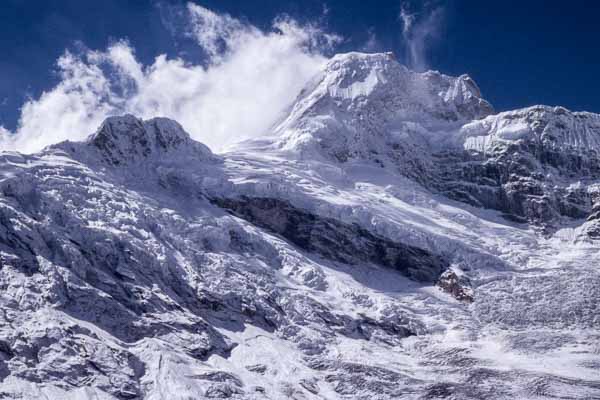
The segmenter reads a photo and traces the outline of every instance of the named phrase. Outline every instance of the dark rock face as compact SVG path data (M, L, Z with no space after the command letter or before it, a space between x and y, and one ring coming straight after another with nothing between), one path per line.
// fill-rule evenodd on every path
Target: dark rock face
M585 227L585 232L588 237L595 240L600 239L600 203L597 199L592 208L592 210L586 220Z
M142 121L135 118L124 118L122 119L107 119L91 139L91 144L101 150L109 162L116 165L120 164L123 160L131 158L135 155L142 156L148 156L152 151L145 133ZM127 145L125 150L118 145L123 140L122 135L127 134Z
M89 145L96 147L100 152L104 160L111 165L117 165L128 164L154 156L159 156L170 152L183 151L189 151L205 159L213 155L206 146L192 140L187 132L175 121L164 118L155 118L145 121L130 115L124 116L107 118L100 127L97 132L90 137L88 141Z
M484 159L479 154L463 154L459 160L450 160L445 156L437 155L443 179L435 185L450 198L480 207L495 209L503 212L507 218L520 222L528 222L544 226L548 226L561 217L580 219L585 218L590 214L594 198L584 187L569 187L561 186L551 178L548 177L549 167L538 162L532 163L530 159L521 154L509 155L512 149L507 149L499 155ZM588 179L597 178L596 174Z
M572 113L562 109L539 106L498 116L493 124L511 127L512 123L527 132L517 139L496 138L500 133L484 130L481 136L492 142L483 150L448 150L432 155L439 174L432 185L451 198L476 206L495 209L504 212L507 218L520 222L529 222L550 230L560 218L581 219L591 217L594 204L598 202L598 194L589 189L588 183L600 179L600 155L597 149L597 143L600 139L600 126L595 115L583 113Z
M328 259L349 264L370 263L393 269L414 280L424 282L434 282L447 267L448 263L440 257L422 249L395 242L375 235L365 229L353 224L346 224L331 218L322 217L297 208L286 201L272 198L251 198L243 196L238 198L214 199L213 202L219 206L250 222L280 235L304 250L318 254Z
M471 288L470 290L468 279L460 277L454 272L450 270L446 270L440 277L436 285L444 291L448 293L458 300L470 303L474 300Z

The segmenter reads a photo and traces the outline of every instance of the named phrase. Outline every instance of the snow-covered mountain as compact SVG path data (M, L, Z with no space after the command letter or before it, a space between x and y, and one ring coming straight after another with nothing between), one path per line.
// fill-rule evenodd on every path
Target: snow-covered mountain
M260 399L481 399L600 398L600 243L600 201L599 170L600 116L541 106L495 114L471 78L412 72L396 62L391 54L347 54L335 56L302 92L287 114L266 137L242 143L219 156L191 138L177 122L161 118L143 121L132 116L110 117L85 143L63 142L32 156L6 151L0 154L0 398L53 399L192 399L215 398Z

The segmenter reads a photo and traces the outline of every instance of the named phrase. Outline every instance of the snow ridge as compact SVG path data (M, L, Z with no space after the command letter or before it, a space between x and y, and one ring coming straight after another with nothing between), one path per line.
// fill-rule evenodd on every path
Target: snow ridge
M505 143L524 141L539 144L555 150L585 150L600 151L600 115L586 112L572 112L562 107L534 106L528 108L500 113L465 125L460 130L465 149L488 152Z

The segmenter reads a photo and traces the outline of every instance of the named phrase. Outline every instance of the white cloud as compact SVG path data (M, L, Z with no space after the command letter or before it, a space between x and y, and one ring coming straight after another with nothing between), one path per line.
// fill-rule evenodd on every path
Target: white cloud
M371 27L367 32L367 40L364 44L361 49L361 51L369 53L380 51L382 46L381 45L373 29Z
M228 50L245 38L254 37L260 37L262 33L255 27L242 23L238 20L226 14L220 15L204 7L192 3L188 3L188 10L191 17L191 32L198 42L213 59L218 59L222 53Z
M407 64L413 69L419 71L426 70L428 66L427 61L427 49L429 44L439 36L444 17L444 11L442 7L438 6L431 8L426 7L427 3L423 4L421 12L412 11L409 2L402 3L399 18L402 23L402 35L407 51Z
M103 51L87 51L77 55L67 52L57 61L62 80L57 86L23 105L18 129L11 134L0 126L0 149L10 148L25 152L34 152L50 144L65 140L81 140L94 131L106 116L127 113L132 113L143 118L165 116L178 120L191 135L217 151L236 141L265 134L310 78L317 73L326 61L323 51L329 49L340 39L312 25L301 25L290 19L280 18L274 22L271 30L266 32L226 15L217 14L205 8L190 3L187 8L190 23L189 32L210 57L206 65L192 65L181 59L170 59L160 54L151 65L142 65L136 58L134 49L125 41L116 42Z

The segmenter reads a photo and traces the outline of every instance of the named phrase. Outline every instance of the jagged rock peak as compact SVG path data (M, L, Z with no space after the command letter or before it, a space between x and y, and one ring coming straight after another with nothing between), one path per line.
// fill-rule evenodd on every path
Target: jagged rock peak
M106 118L97 131L87 139L87 144L95 147L101 151L105 159L115 165L158 156L162 156L172 153L192 153L201 157L211 157L212 153L209 148L202 144L193 140L177 121L166 118L154 118L147 120L142 120L128 114L121 116L115 116Z

